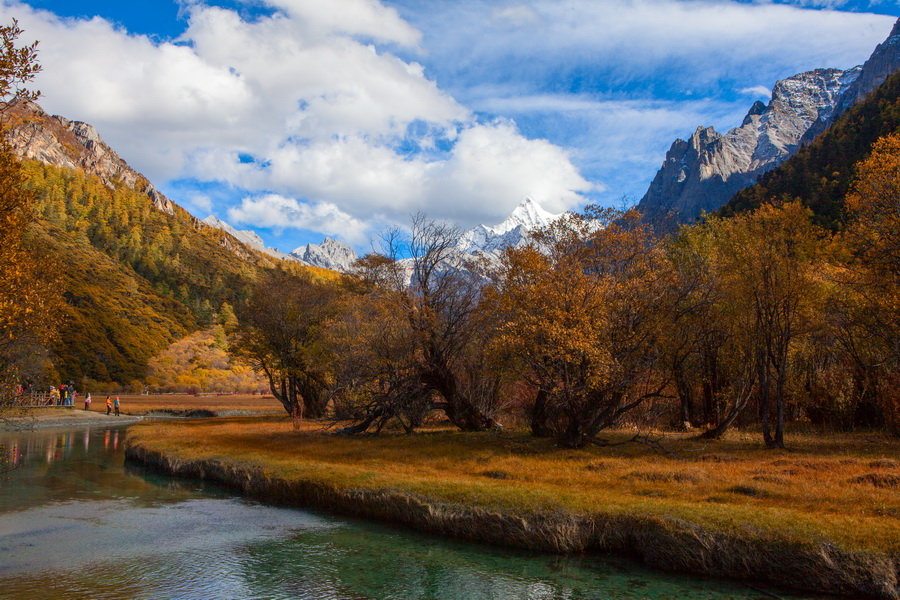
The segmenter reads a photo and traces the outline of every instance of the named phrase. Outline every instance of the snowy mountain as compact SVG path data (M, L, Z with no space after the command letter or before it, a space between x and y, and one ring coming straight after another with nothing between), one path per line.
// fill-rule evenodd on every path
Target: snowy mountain
M457 245L456 250L461 258L476 256L495 260L506 247L517 247L526 243L530 232L550 224L561 216L547 211L531 198L527 198L513 210L509 217L499 224L493 226L479 225L463 233ZM255 249L281 259L298 261L304 264L342 272L349 272L358 255L349 245L332 238L325 238L321 244L308 244L297 248L287 255L266 247L262 239L252 231L241 231L212 215L202 221L212 227L225 231L241 242ZM400 263L404 269L411 270L408 258Z
M291 252L290 256L311 265L342 272L348 272L354 262L358 257L355 251L348 245L332 238L326 238L321 244L309 244L300 247Z
M280 259L291 259L293 258L274 249L266 247L264 242L255 232L248 230L238 230L229 224L221 220L214 216L210 215L201 221L211 227L224 231L242 243L256 250Z
M508 247L517 247L526 243L529 233L550 224L561 216L545 210L533 198L527 197L522 203L516 207L507 219L495 226L479 225L465 232L461 237L457 245L459 251L466 254L498 254Z

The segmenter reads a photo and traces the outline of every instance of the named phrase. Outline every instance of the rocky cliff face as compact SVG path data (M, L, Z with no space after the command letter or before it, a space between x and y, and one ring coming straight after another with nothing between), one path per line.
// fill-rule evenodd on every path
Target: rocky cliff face
M174 210L172 202L155 188L145 177L133 169L101 139L96 129L90 124L50 115L33 102L19 101L6 105L3 116L8 128L6 137L15 152L22 157L61 167L81 170L102 180L108 186L123 184L146 194L156 209L171 214Z
M817 136L829 127L849 109L866 98L872 92L876 89L891 75L900 69L900 19L898 19L887 39L877 47L871 56L861 67L859 75L843 93L834 109L830 114L821 116L803 136L802 145L812 142Z
M861 69L857 67L846 71L835 69L821 69L799 74L776 83L769 104L756 102L748 112L741 125L723 134L710 127L699 127L688 140L676 140L668 150L664 163L637 207L652 221L661 225L693 221L704 211L715 210L730 199L737 191L754 183L759 175L775 167L795 153L804 134L817 120L830 117L842 95L859 76Z
M332 238L327 238L320 244L309 244L300 247L291 252L290 256L307 264L341 272L348 272L354 262L358 257L355 251L350 246Z

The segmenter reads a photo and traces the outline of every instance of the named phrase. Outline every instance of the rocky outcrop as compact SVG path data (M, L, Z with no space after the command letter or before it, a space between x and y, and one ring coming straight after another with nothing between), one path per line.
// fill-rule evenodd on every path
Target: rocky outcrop
M606 512L599 506L591 514L578 514L557 510L523 512L449 503L397 490L342 487L312 479L273 477L259 467L236 460L182 460L173 454L160 452L132 440L126 450L126 460L169 475L202 479L215 482L263 501L305 508L317 508L343 514L397 523L426 532L502 546L557 553L600 551L629 554L653 567L669 571L742 579L808 591L892 600L899 600L898 556L846 550L826 541L806 544L791 541L746 528L708 529L681 519L661 515Z
M3 116L6 126L6 139L18 156L56 166L80 170L90 175L96 176L108 186L124 185L146 194L154 207L159 210L171 214L174 210L174 204L153 186L145 177L133 169L101 139L100 135L92 125L78 121L72 121L60 116L51 116L35 103L28 101L16 101L5 106Z
M300 247L291 252L290 256L310 265L342 272L348 272L358 257L355 251L348 245L332 238L327 238L320 244L309 244Z
M741 125L722 135L711 127L698 127L689 140L676 140L669 149L664 162L637 207L648 219L661 226L693 221L703 212L718 209L738 191L754 183L758 176L776 167L796 152L803 136L813 123L832 114L842 94L859 76L861 69L857 67L846 71L835 69L821 69L799 74L776 83L769 104L756 102L749 110Z
M878 45L870 57L861 67L859 75L840 97L834 109L830 114L821 116L803 136L802 145L810 143L852 107L863 100L883 83L894 73L900 70L900 19L897 19L888 37L882 44Z

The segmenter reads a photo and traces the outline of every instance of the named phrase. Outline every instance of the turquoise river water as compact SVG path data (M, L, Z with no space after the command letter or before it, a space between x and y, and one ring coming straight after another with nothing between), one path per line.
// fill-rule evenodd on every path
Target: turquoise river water
M0 433L0 504L0 599L126 600L286 599L311 600L589 600L761 600L788 596L751 588L744 584L661 574L615 558L591 556L564 557L525 553L431 537L402 529L299 510L266 506L201 483L156 476L123 464L123 445L128 434L126 428Z

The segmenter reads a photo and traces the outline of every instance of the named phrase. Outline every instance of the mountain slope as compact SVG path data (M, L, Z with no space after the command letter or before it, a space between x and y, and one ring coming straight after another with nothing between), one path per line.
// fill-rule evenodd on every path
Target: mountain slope
M892 73L900 69L900 19L885 42L879 45L864 65L845 71L834 69L819 69L791 77L775 84L770 104L754 103L740 126L723 135L711 128L698 128L689 140L676 140L668 152L665 160L638 206L648 220L664 230L679 224L694 221L702 212L716 210L733 197L735 193L755 183L762 176L792 156L854 105L863 99Z
M876 140L900 129L900 71L889 78L865 100L849 110L810 145L804 148L777 169L763 176L758 184L741 191L718 212L726 216L754 208L767 201L797 199L812 209L816 220L822 225L833 228L838 227L842 217L844 199L855 177L854 166L867 156Z
M276 267L299 271L306 269L296 263L276 260L244 244L226 232L205 225L163 195L105 144L90 126L45 114L36 104L13 105L8 112L6 137L22 159L39 220L28 233L59 267L65 319L50 353L60 378L125 383L144 377L148 359L176 339L209 324L224 303L237 304L248 296L250 287L262 271Z

